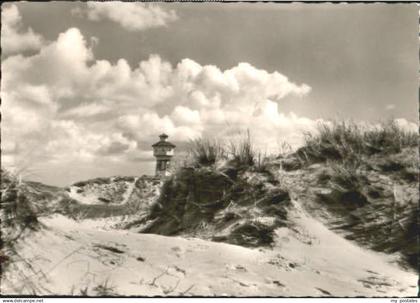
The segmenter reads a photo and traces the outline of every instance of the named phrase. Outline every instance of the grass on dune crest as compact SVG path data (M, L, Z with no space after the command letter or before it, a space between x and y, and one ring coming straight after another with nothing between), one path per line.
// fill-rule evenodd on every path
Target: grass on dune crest
M246 134L242 134L238 140L233 140L226 142L217 139L199 138L191 141L189 145L188 152L189 163L195 167L211 167L222 161L228 161L233 166L237 168L253 168L259 171L264 171L267 163L267 157L256 148L253 144L249 130Z
M411 147L417 147L419 137L417 132L406 130L402 128L394 121L388 121L374 127L363 126L354 122L336 122L332 124L319 124L316 133L306 133L304 145L297 152L298 157L304 161L312 163L321 162L328 160L341 160L347 162L357 162L363 156L371 156L377 154L386 155L400 153L404 148Z
M415 131L403 129L396 121L392 120L374 125L369 125L346 121L319 124L315 132L304 133L304 143L295 153L300 162L309 164L330 161L338 161L353 166L360 164L361 158L365 156L386 156L400 153L406 148L414 148L418 146L419 133ZM266 164L267 156L262 154L253 143L249 130L238 139L226 142L218 139L200 138L191 141L188 148L189 164L195 167L210 167L221 161L229 161L237 167L262 167ZM277 155L284 155L280 147Z
M214 165L218 161L227 158L227 151L224 145L219 141L214 139L204 138L197 138L199 139L192 140L189 145L188 152L192 162L196 166L210 166Z

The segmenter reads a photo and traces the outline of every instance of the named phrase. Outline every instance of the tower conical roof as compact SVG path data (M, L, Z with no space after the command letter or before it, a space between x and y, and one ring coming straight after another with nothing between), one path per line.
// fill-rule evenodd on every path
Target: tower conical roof
M161 140L152 145L152 147L168 147L175 148L176 146L172 143L166 140L168 137L169 136L164 133L162 133L159 137L160 139Z

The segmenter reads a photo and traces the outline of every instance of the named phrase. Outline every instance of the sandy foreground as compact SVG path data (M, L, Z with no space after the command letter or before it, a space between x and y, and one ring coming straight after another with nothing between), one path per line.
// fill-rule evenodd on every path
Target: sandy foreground
M266 296L417 296L417 273L400 268L395 257L366 250L332 232L297 206L290 215L296 227L278 229L276 244L274 248L254 249L192 238L168 237L106 228L106 222L98 220L75 221L60 215L39 219L45 228L25 236L17 246L18 261L12 264L4 274L1 285L1 294L72 295L82 295L99 296L104 295L137 296Z

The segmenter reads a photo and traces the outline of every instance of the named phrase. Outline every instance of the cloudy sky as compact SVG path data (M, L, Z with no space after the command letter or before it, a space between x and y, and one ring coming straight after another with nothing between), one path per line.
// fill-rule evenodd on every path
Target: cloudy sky
M343 5L315 4L278 4L166 3L145 5L140 3L21 2L2 4L1 54L2 166L26 167L31 179L58 185L66 185L78 180L100 176L153 174L154 164L150 146L161 132L168 133L171 141L183 148L188 140L201 136L229 139L248 128L261 151L275 151L284 140L294 145L299 144L302 132L313 130L317 123L334 119L353 119L373 122L393 118L408 127L415 127L418 119L418 11L415 4L396 5L376 4Z

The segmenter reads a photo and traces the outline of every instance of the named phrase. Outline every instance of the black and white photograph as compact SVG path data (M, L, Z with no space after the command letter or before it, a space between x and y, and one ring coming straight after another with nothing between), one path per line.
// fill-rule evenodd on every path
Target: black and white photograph
M62 298L114 297L123 298L216 298L416 298L419 293L418 239L419 189L419 6L415 3L192 2L50 1L19 1L1 3L1 112L0 295L5 297Z

